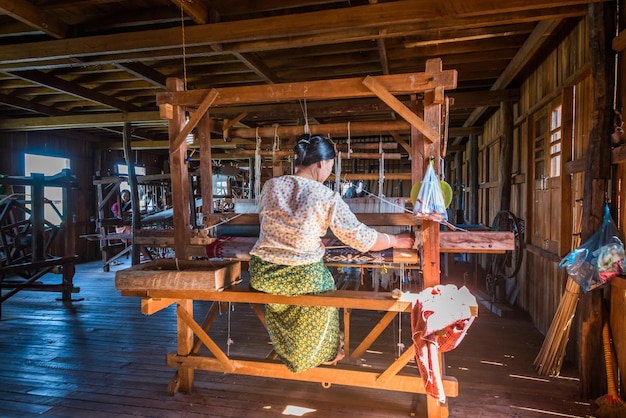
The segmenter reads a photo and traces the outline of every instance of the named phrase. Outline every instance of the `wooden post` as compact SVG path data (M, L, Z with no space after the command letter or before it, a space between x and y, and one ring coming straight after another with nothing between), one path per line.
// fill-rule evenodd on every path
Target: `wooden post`
M589 5L590 55L594 93L592 118L585 161L581 242L585 242L600 226L602 221L610 176L610 136L612 132L614 71L614 53L612 49L612 40L615 33L615 4L610 3L594 3ZM592 399L606 393L606 376L603 358L602 329L603 323L602 292L594 291L581 294L579 305L579 338L578 345L581 351L578 364L580 373L581 394L584 399Z
M139 246L135 244L135 232L141 228L140 219L140 212L138 192L137 182L135 168L135 163L132 158L131 141L131 126L129 122L125 122L123 130L123 139L124 157L126 161L128 169L128 176L131 196L132 224L131 222L132 238L132 265L136 265L140 263L140 255Z
M194 338L194 334L192 330L177 313L177 338L178 344L177 351L179 355L187 356L192 353ZM179 383L178 389L184 393L190 393L193 391L194 383L194 368L180 367L177 369L178 385ZM193 316L193 300L189 299L183 299L177 305L177 309L183 309L191 316Z
M212 162L211 155L211 124L208 111L200 121L198 127L198 136L200 144L200 163L201 183L202 211L203 219L210 219L210 216L213 212Z
M44 252L45 243L44 234L44 220L45 178L44 174L38 173L32 173L31 200L31 212L32 234L32 250L31 261L32 263L43 261L46 255Z
M459 214L459 211L463 211L463 220L465 217L464 196L465 191L463 185L463 151L459 151L454 154L455 168L456 166L454 182L457 186L459 193L454 196L454 207ZM458 216L455 215L454 223L459 223Z
M514 138L513 135L514 128L512 103L509 101L502 101L500 107L502 126L502 134L500 142L499 180L499 192L500 210L508 211L511 207L512 171Z
M467 203L468 208L469 224L478 224L478 190L479 186L478 181L478 136L472 133L469 137L469 156L467 164L468 164L468 172L469 194Z
M182 259L186 257L186 248L189 242L190 234L189 186L188 167L186 162L187 158L187 145L184 140L179 144L176 143L176 138L182 130L185 124L185 109L181 106L173 105L171 118L168 125L170 144L170 168L171 174L172 202L174 215L173 219L174 229L174 244L175 256ZM167 78L167 89L171 92L184 90L184 85L181 79L174 78Z

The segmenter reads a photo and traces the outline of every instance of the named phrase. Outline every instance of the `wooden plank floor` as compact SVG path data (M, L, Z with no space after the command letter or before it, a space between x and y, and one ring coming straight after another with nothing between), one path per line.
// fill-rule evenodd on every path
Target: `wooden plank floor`
M335 386L325 389L319 384L212 373L196 371L196 390L191 394L167 395L166 388L174 372L165 365L165 354L176 349L175 313L172 307L149 317L141 315L139 299L120 296L114 287L115 270L129 266L127 259L124 264L112 267L111 272L103 273L99 262L78 265L74 283L82 289L73 297L83 299L66 305L60 302L57 293L22 291L2 304L2 318L0 322L0 417L29 417L39 415L50 417L273 417L282 416L386 418L408 416L413 398L412 394ZM577 400L577 381L566 368L560 378L538 376L532 364L543 338L525 317L501 318L482 308L465 340L445 357L448 374L458 378L460 397L448 399L451 417L590 417L591 405ZM238 305L222 313L216 321L220 324L211 335L225 350L230 321L231 354L236 355L255 350L271 350L266 333L248 306ZM376 367L382 357L396 356L398 337L406 344L410 343L409 315L404 315L400 331L397 320L364 357L363 367ZM378 313L353 312L352 333L362 334ZM196 311L199 315L208 305L198 304Z

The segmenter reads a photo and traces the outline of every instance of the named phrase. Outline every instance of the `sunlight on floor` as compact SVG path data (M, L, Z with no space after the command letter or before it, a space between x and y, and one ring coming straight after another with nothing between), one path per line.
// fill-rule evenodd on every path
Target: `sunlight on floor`
M585 418L585 416L579 415L574 415L561 413L534 408L522 407L511 405L511 408L530 412L534 412L544 414L547 416L563 417L570 418Z
M550 380L545 378L539 378L530 376L511 374L509 374L509 377L517 378L520 379L538 381L548 383L550 382Z
M308 413L317 411L315 410L317 409L313 409L297 406L289 405L283 410L282 414L285 415L298 416L302 416Z

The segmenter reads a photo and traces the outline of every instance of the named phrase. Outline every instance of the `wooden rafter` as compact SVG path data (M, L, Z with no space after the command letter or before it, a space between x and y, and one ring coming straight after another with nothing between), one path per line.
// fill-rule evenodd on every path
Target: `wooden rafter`
M298 25L293 25L293 15L279 16L239 21L213 23L209 29L203 25L186 27L186 39L189 44L200 45L210 45L215 43L255 41L283 36L290 36L289 43L285 42L281 48L292 46L294 37L336 32L341 29L348 30L357 27L361 30L369 28L380 28L384 26L423 22L432 25L435 21L440 25L453 18L468 19L463 22L465 26L472 20L491 19L499 13L512 13L508 18L509 23L516 20L523 21L528 18L523 13L544 9L549 9L564 5L570 6L587 4L588 1L561 0L549 2L545 0L512 1L502 2L502 9L494 9L492 3L482 1L463 4L462 13L452 13L448 10L433 8L431 2L427 0L403 1L345 8L346 9L302 13L298 15ZM89 43L84 38L66 39L62 43L57 41L42 42L32 45L5 45L0 47L0 62L9 63L24 63L37 59L51 59L70 56L108 55L120 52L133 52L164 49L168 47L177 47L181 45L180 28L173 28L130 33L94 36L89 38ZM347 40L344 33L344 38L338 37L333 43ZM266 42L265 49L272 45ZM325 22L324 26L318 23Z
M66 23L32 4L32 3L26 0L0 0L0 10L12 17L57 39L61 39L66 37L69 31L69 27Z

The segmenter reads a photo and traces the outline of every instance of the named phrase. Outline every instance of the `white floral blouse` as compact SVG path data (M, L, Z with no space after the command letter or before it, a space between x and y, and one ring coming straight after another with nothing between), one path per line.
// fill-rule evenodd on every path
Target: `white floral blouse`
M344 244L363 252L368 251L377 240L377 231L360 222L340 196L322 183L295 175L287 175L268 180L264 185L259 201L260 235L250 254L272 263L286 265L301 265L321 261L325 251L321 238L327 233L328 227Z

